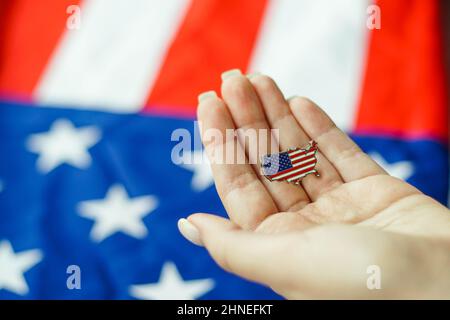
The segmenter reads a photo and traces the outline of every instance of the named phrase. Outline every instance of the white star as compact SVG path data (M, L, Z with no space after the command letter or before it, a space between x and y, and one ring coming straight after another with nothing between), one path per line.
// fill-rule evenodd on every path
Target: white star
M67 119L59 119L54 122L48 132L40 133L31 135L27 141L27 147L29 151L39 154L37 165L38 170L43 173L48 173L60 165L65 163L81 169L85 169L90 166L92 160L88 150L90 148L97 143L100 138L101 134L97 128L92 126L80 128L75 128L73 124Z
M402 161L390 164L391 163L386 162L384 158L378 153L373 152L369 154L375 162L376 162L383 168L392 176L396 177L403 180L407 180L413 175L414 171L414 167L411 161Z
M105 199L85 201L80 204L78 210L80 215L87 218L95 220L95 223L91 231L91 237L94 241L99 242L115 233L120 231L136 238L144 238L148 231L142 220L148 214L154 210L157 206L158 200L153 196L142 196L131 199L122 185L114 185L108 191Z
M193 177L191 181L191 186L194 191L200 192L205 190L214 184L210 163L206 154L202 151L195 151L193 152L185 152L183 155L183 163L179 165L185 169L193 172Z
M42 254L40 250L29 250L15 254L9 241L2 241L0 244L0 290L5 289L20 295L24 295L28 293L29 289L26 281L24 277L24 273L40 262L42 258Z
M184 280L179 273L174 263L170 262L166 262L163 266L158 282L149 284L139 285L134 285L130 287L130 295L139 299L148 300L192 300L197 299L209 291L214 287L214 282L212 279Z

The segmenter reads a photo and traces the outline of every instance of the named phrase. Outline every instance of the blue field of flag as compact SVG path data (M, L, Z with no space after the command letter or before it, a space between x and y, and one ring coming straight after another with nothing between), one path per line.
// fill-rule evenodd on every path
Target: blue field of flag
M177 231L177 220L195 212L226 214L206 168L198 166L186 167L174 164L171 159L171 152L175 142L170 140L174 129L185 128L193 134L193 121L141 115L121 115L98 112L55 108L41 108L4 102L0 106L0 262L9 262L0 267L9 278L0 278L0 299L170 299L266 299L279 297L269 289L246 281L221 270L212 260L204 249L190 244ZM397 139L354 136L357 142L391 173L411 183L443 203L447 200L448 180L447 150L443 145L432 141L404 141ZM61 157L53 148L58 139L74 142L65 157ZM69 278L75 267L81 271L81 288L70 288Z
M0 299L34 298L51 299L131 299L136 298L145 299L222 299L279 298L269 289L243 280L220 269L203 248L192 245L178 233L177 220L195 212L226 214L214 188L212 179L193 188L193 176L200 173L172 164L170 151L176 142L171 142L171 132L179 127L193 131L193 121L134 115L115 115L97 112L19 106L2 103L0 107L0 179L2 187L0 194L0 257L7 257L13 278L7 281L0 280ZM82 168L65 163L42 173L37 165L39 154L28 151L30 135L48 132L56 120L71 123L74 128L96 128L99 140L87 151L91 159L89 166ZM112 211L115 204L120 209L135 211L142 216L122 231L115 231L101 216L88 218L86 212L89 206ZM81 271L81 290L67 288L67 266L78 265ZM93 228L103 230L93 234Z

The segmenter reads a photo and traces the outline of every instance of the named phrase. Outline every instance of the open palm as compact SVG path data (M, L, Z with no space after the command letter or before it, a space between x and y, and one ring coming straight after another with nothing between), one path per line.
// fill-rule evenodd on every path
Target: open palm
M407 183L390 176L354 143L321 109L308 99L296 97L286 101L273 80L263 75L243 76L236 70L223 75L222 100L210 93L201 97L197 114L204 133L209 129L218 129L226 137L226 129L279 129L277 142L280 151L295 147L303 147L311 140L318 142L317 165L320 177L309 175L302 180L301 185L295 185L284 182L270 182L260 174L259 164L231 164L215 163L211 165L218 192L231 221L210 215L196 214L181 222L199 229L199 238L219 264L226 269L252 280L264 283L288 298L319 297L440 297L442 284L431 283L429 287L418 284L431 280L425 277L439 277L450 268L449 248L450 234L450 215L448 210ZM227 147L242 148L248 158L260 157L273 141L266 141L256 134L253 141L243 144L237 138L226 141ZM378 266L388 280L383 290L371 291L366 288L367 268L372 265ZM223 142L203 137L208 154L216 154L219 148L224 149ZM248 147L253 144L259 146L256 156ZM414 281L404 281L404 276L413 277Z

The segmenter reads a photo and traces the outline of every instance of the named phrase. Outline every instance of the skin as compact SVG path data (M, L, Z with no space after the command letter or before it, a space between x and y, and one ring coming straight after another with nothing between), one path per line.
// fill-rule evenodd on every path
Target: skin
M265 75L256 75L249 78L236 73L222 81L221 98L210 96L201 100L198 107L198 117L203 129L215 128L223 132L227 129L279 129L279 151L298 146L306 146L311 139L315 140L319 147L317 168L321 176L307 175L299 186L283 182L270 182L260 174L258 165L242 164L211 164L217 190L229 216L229 220L202 212L187 217L198 234L198 239L221 267L242 277L268 286L281 295L290 299L336 298L341 299L450 299L450 213L448 209L404 181L390 176L366 154L314 103L306 98L296 97L286 101L274 81ZM381 290L368 290L368 266L379 266L381 274ZM222 144L204 140L206 151L211 153ZM229 143L242 147L236 140Z

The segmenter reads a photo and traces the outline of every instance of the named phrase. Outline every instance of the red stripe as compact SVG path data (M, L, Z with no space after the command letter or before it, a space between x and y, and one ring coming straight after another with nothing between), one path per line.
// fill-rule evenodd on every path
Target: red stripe
M306 154L317 150L317 148L315 147L308 149L294 155L293 155L294 153L300 151L298 150L294 150L289 152L288 155L291 157L298 157L298 156Z
M309 169L299 173L291 175L293 176L288 178L287 179L287 180L291 180L292 181L294 179L298 179L307 174L315 172L315 171L314 167L313 169Z
M298 163L301 162L311 159L315 158L315 156L313 153L312 155L305 157L303 157L299 159L295 160L291 160L291 162L293 165Z
M317 160L316 159L312 159L314 160L305 163L300 166L292 167L291 169L285 170L276 174L272 175L271 178L275 178L298 169L302 168L317 162ZM287 179L287 177L286 177L282 179ZM297 174L296 172L295 174Z
M314 170L314 167L306 169L305 169L301 171L297 172L294 173L286 177L281 178L284 180L289 180L289 179L303 174Z
M2 22L0 50L0 92L3 94L27 98L31 98L33 91L39 80L60 38L64 31L67 17L66 8L70 5L78 4L80 0L7 0L1 2L1 13L0 18Z
M378 0L381 11L381 29L372 31L368 55L368 59L360 104L356 122L356 131L362 133L397 133L401 135L435 137L445 140L448 136L447 96L445 90L442 38L439 14L439 1L433 0Z
M306 151L303 151L297 154L293 155L294 153L298 151L299 150L294 150L296 151L292 151L287 154L291 157L295 157L303 155L307 153Z
M191 5L178 33L171 46L147 102L146 111L153 112L157 105L158 112L165 112L195 115L198 94L204 91L220 89L220 75L223 71L233 68L239 68L244 72L247 68L266 6L267 0L193 0Z

